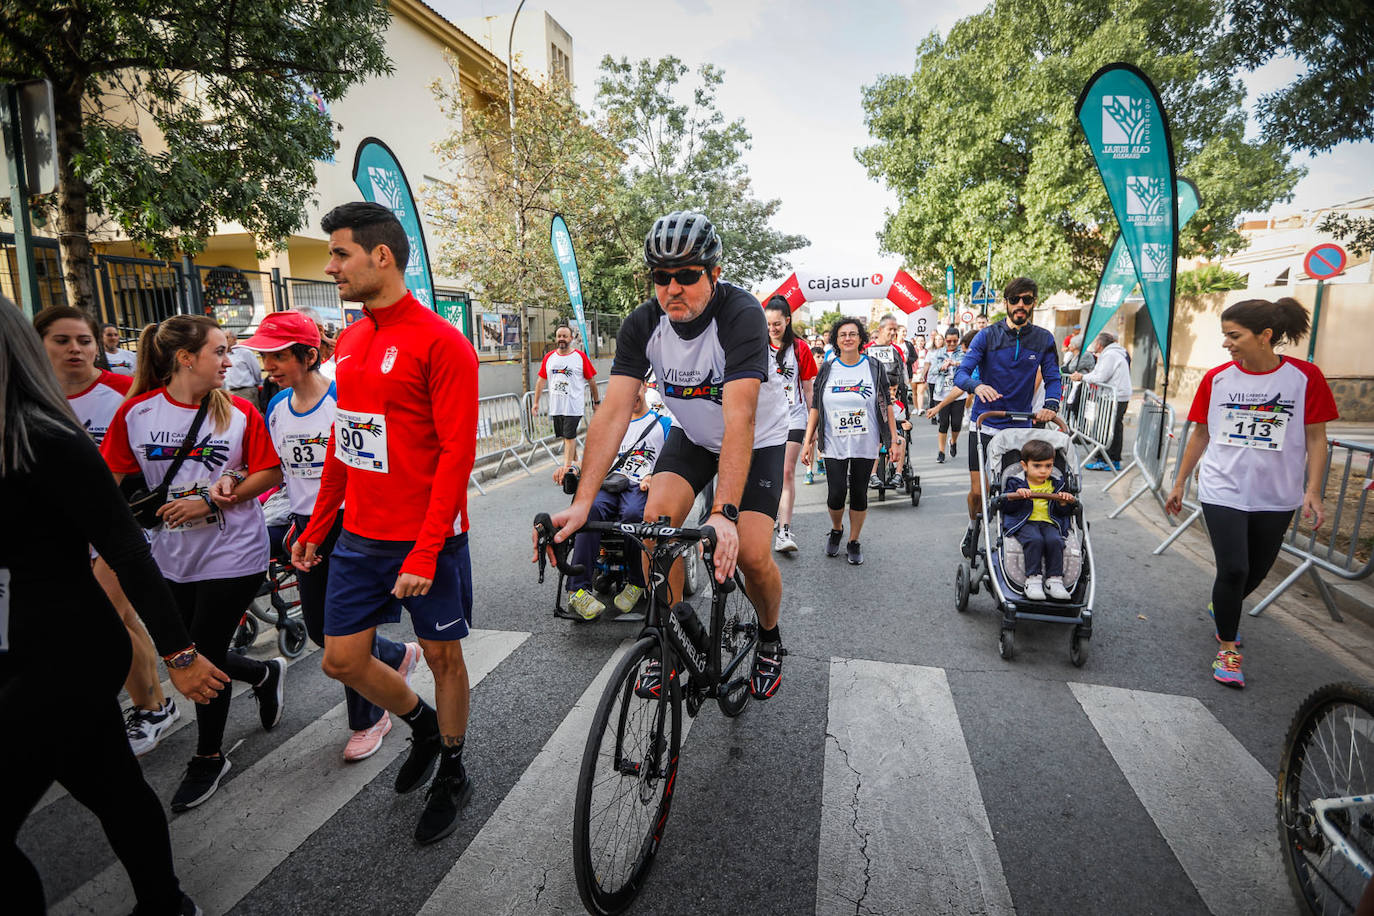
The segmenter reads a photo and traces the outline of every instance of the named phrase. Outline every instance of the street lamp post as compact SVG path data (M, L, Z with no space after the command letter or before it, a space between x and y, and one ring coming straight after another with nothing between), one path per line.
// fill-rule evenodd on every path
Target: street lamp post
M520 204L519 195L520 186L518 172L516 140L514 132L515 126L515 101L513 75L513 36L516 22L526 0L520 0L512 19L508 37L507 73L508 81L508 116L513 196L517 220L517 251L523 260L523 239L525 232L523 208ZM522 394L529 391L529 375L530 357L528 304L522 290L516 292L522 297L519 308L521 336Z

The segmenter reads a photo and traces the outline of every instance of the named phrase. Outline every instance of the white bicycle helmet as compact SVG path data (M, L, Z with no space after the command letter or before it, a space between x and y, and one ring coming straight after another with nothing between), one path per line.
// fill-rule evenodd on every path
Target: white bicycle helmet
M650 268L673 268L695 264L710 268L718 263L722 249L720 238L708 218L702 213L690 211L675 211L657 219L645 239L644 258Z

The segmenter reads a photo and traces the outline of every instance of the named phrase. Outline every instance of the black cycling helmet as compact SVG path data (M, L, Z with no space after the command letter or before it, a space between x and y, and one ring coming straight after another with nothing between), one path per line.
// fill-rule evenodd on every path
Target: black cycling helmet
M657 219L645 239L644 255L646 264L651 268L674 268L687 265L698 264L708 268L716 266L720 259L722 245L716 230L704 214L691 211L675 211Z

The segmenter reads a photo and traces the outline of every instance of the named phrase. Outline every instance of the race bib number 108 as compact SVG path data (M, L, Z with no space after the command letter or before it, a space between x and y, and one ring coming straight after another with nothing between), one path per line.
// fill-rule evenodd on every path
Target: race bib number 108
M335 433L336 441L336 455L340 460L354 468L385 473L389 470L388 461L386 420L383 414L364 413L339 409L336 413Z

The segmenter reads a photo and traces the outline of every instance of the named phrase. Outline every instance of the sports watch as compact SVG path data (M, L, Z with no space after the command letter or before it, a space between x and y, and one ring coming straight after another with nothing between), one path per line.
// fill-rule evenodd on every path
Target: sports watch
M720 505L713 510L714 513L718 513L734 524L738 524L739 518L739 510L737 506L733 504L726 503Z
M184 649L163 658L164 662L169 669L182 669L190 666L198 656L198 652L194 644Z

